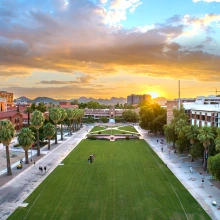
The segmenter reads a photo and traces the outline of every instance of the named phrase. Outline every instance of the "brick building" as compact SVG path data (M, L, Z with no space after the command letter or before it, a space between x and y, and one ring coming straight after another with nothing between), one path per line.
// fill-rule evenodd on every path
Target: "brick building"
M6 98L7 104L7 106L11 106L14 104L13 100L14 102L13 97L13 93L9 93L6 91L0 91L0 97L5 98Z

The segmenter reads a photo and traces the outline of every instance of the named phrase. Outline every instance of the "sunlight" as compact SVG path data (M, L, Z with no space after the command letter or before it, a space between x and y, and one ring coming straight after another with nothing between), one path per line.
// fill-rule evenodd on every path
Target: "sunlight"
M159 97L159 93L157 92L151 91L153 92L149 92L145 93L151 95L152 98L156 98Z

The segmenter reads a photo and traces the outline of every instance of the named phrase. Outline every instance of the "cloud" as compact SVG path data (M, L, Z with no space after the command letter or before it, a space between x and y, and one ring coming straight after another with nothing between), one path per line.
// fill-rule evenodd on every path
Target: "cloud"
M77 80L72 81L68 81L52 80L49 81L45 80L41 81L38 83L35 84L48 84L55 85L53 84L58 85L74 85L81 84L79 85L87 84L92 80L96 79L96 78L92 76L86 75L87 76L82 76L75 79Z
M84 83L89 83L97 77L112 74L130 73L131 74L143 74L156 77L188 77L203 81L206 74L209 80L216 80L216 76L219 72L220 56L203 51L204 47L187 49L175 40L179 37L183 36L187 29L194 25L203 30L210 28L210 24L219 21L220 15L214 14L208 14L199 18L187 16L183 17L176 15L167 20L166 23L126 29L119 25L115 26L105 22L110 18L114 23L120 23L126 16L129 10L133 11L142 2L138 0L126 0L99 1L100 4L96 4L91 1L85 0L76 1L70 0L67 2L63 0L49 1L51 0L33 0L13 1L2 0L2 6L0 9L0 77L4 79L15 76L20 77L30 76L33 71L61 72L73 75L78 71L86 75L69 82L70 84L79 82ZM67 82L59 80L43 80L39 84L61 84L68 85ZM212 39L207 36L206 42Z

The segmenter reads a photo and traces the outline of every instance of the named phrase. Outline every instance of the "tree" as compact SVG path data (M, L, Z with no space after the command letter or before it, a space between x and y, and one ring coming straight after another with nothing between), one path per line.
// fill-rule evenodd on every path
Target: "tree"
M13 124L8 120L1 120L0 123L0 143L2 143L6 148L6 154L7 170L7 175L12 175L10 162L9 147L11 140L14 138L15 134L15 129Z
M78 103L79 105L78 100L75 100L71 102L71 105L78 105Z
M26 107L26 110L24 111L27 115L28 113L28 127L30 124L30 115L33 111L31 107L30 106Z
M48 150L50 150L50 142L51 138L55 135L56 131L53 124L49 123L48 122L45 126L44 124L44 133L46 137L48 140Z
M63 121L66 119L67 115L66 111L64 109L60 108L61 118L60 116L61 128L61 140L63 140Z
M215 139L215 143L216 147L215 145L216 149L216 150L220 151L220 128L217 128L216 133L217 131L217 137Z
M214 134L211 128L212 127L203 126L205 127L200 128L199 131L198 137L197 137L200 142L201 140L201 144L202 143L204 147L204 151L203 160L204 169L207 170L207 164L209 153L209 149L210 141L214 139Z
M188 125L183 128L183 129L185 133L185 135L190 142L191 146L190 149L191 159L192 159L191 161L193 162L193 156L197 155L197 152L200 152L196 150L198 149L195 149L194 145L197 141L198 140L197 137L199 133L199 129L198 126L194 125Z
M208 159L208 169L209 171L212 175L213 176L218 180L220 181L220 153L219 153L214 156L210 156Z
M22 128L19 133L18 137L18 141L19 145L21 145L25 152L25 163L28 164L29 162L28 155L28 151L33 144L35 139L34 134L29 128Z
M54 107L55 108L50 108L49 113L49 117L53 122L55 125L55 132L56 130L55 135L55 144L57 144L57 125L61 118L61 113L60 108Z
M47 107L44 103L40 102L39 102L36 107L36 110L38 110L43 113L47 111Z
M108 122L108 118L104 116L100 117L100 119L103 123L107 123Z
M122 121L122 118L119 116L115 116L115 122L117 123Z
M139 119L139 117L137 113L131 110L127 110L122 113L122 118L127 122L133 122L134 123L138 121Z
M156 103L150 104L148 103L147 105L143 105L141 108L139 113L140 117L140 124L141 128L147 129L156 134L159 132L163 133L163 127L166 123L166 110Z
M175 131L175 125L171 123L171 124L166 125L162 128L164 128L164 132L167 143L171 143L171 142L173 143L173 147L175 147L175 144L178 138L178 137Z
M37 132L37 156L40 156L40 151L39 136L39 131L40 127L44 124L45 119L42 113L43 112L41 112L37 110L35 110L32 115L31 120L31 125L36 128Z
M74 112L70 109L66 109L67 117L68 121L69 119L70 124L69 128L70 132L70 135L72 135L72 128L71 124L72 126L72 121L74 117Z

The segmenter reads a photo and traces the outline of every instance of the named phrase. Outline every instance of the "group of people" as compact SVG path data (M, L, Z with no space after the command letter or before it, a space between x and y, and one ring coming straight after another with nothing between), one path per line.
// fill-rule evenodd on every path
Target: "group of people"
M89 158L88 159L88 163L90 163L94 162L95 156L95 154L90 154Z
M42 174L44 169L45 173L46 173L46 171L47 167L45 165L44 168L40 166L39 165L39 170Z

